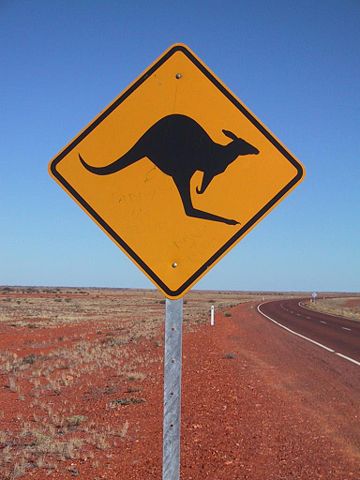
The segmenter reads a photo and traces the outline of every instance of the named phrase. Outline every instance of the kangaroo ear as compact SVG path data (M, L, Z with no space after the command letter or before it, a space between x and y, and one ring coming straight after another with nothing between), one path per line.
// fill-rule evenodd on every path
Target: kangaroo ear
M223 129L222 131L224 134L225 135L233 140L239 139L238 138L235 134L230 131Z

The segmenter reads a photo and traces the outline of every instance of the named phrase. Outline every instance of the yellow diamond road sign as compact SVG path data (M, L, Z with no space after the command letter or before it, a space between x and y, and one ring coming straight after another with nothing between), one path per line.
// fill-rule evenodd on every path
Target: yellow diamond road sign
M171 47L49 163L50 174L105 232L170 299L180 298L279 202L301 181L304 175L304 168L259 120L247 109L188 47L178 44Z

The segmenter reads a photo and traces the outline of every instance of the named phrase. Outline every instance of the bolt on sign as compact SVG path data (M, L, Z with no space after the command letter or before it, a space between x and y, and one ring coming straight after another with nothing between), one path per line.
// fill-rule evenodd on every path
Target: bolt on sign
M155 284L170 299L180 298L303 179L304 167L186 45L177 44L171 47L122 93L50 162L49 169L51 175L60 185Z

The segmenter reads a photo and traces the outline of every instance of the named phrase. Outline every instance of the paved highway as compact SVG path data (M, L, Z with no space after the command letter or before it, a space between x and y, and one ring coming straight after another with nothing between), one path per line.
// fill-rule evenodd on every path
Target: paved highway
M309 341L319 347L324 348L330 353L335 354L347 360L360 366L360 322L348 320L344 318L313 311L301 306L301 299L293 299L289 300L279 300L263 303L258 306L258 311L270 320L294 334L298 335L304 341Z

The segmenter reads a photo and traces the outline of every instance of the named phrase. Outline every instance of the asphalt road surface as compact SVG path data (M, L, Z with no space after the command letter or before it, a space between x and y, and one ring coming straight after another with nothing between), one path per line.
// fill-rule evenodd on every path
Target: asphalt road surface
M347 360L360 366L360 322L348 320L344 318L313 311L301 306L301 299L293 299L289 300L278 300L264 303L259 305L258 309L265 317L294 334L296 334L305 341L309 341L333 354L340 356Z

